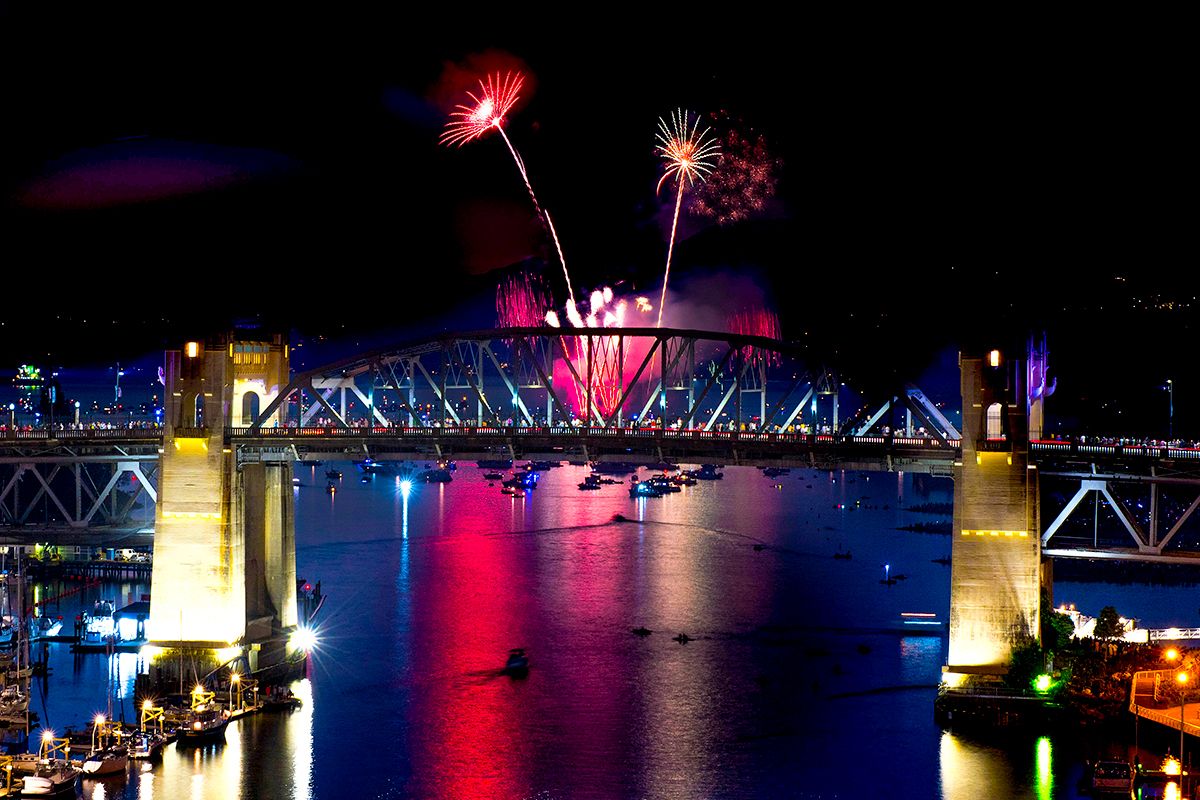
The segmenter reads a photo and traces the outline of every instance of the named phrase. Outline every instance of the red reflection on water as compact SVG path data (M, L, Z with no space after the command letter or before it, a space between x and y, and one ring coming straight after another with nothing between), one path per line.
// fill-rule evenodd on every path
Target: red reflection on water
M483 535L496 529L480 503L463 503L449 520L456 535L453 541L437 541L428 549L428 575L444 576L442 580L422 581L414 586L412 602L413 624L422 630L416 639L426 646L414 654L413 671L421 688L417 701L424 707L412 715L429 725L414 741L414 795L433 798L522 797L529 791L528 755L522 752L522 734L532 722L525 698L535 677L515 680L501 673L509 649L526 645L526 626L537 623L529 618L530 563L509 537ZM536 675L537 652L531 654Z

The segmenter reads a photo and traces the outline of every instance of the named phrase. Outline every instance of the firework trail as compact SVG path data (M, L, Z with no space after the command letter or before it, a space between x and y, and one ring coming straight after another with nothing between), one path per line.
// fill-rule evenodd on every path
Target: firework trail
M665 298L679 215L685 186L703 181L715 168L715 160L720 154L719 147L712 138L710 128L699 129L699 116L692 123L690 113L681 109L666 118L660 118L656 149L667 165L656 189L656 193L673 176L678 186L658 314L657 326L661 327Z
M439 140L440 144L459 146L480 138L493 129L498 131L513 158L531 199L536 213L546 226L553 240L563 270L570 300L574 302L572 286L560 243L549 216L541 207L530 181L523 160L504 130L505 117L519 99L519 93L524 83L524 76L519 72L509 72L502 76L498 71L479 81L480 90L478 95L472 92L466 94L472 103L456 105Z

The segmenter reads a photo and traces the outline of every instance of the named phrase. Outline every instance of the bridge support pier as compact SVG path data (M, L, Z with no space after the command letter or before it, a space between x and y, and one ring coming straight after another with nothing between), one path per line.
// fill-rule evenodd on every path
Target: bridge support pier
M250 668L271 666L284 658L288 636L297 624L292 469L290 450L245 464L226 442L226 428L258 413L254 406L268 403L289 380L287 347L278 336L271 341L245 341L233 337L203 344L194 342L167 354L163 447L161 454L148 637L165 657L152 664L157 677L193 681L204 674L175 676L178 663L218 665L245 654ZM277 424L287 408L283 405L269 425ZM171 654L185 652L189 658L172 659Z
M1039 637L1040 593L1049 573L1043 573L1041 557L1037 473L1028 456L1028 410L1026 406L1024 372L1020 360L1005 362L997 350L984 357L959 356L963 406L962 462L955 465L955 483L949 652L946 682L954 685L972 674L1005 674L1013 649Z

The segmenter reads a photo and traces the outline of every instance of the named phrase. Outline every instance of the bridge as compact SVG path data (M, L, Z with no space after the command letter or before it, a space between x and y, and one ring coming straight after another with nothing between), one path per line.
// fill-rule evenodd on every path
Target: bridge
M289 346L279 338L219 337L167 352L164 421L161 429L6 431L0 435L0 535L88 534L91 530L150 533L130 512L154 504L153 607L149 633L160 647L213 652L245 646L266 663L281 660L296 618L292 467L297 460L373 457L382 460L535 458L652 463L662 461L925 472L954 477L949 675L1002 671L1014 641L1036 633L1041 587L1052 582L1049 557L1195 560L1181 533L1200 503L1200 450L1170 446L1105 445L1042 438L1047 361L1044 344L1013 356L996 351L960 357L962 422L957 426L917 386L898 387L844 415L839 402L848 393L831 370L807 370L797 346L761 337L691 330L514 328L428 337L293 374ZM1062 498L1042 524L1043 493ZM1100 507L1104 508L1107 535L1099 537ZM1088 500L1092 510L1091 542L1086 538Z

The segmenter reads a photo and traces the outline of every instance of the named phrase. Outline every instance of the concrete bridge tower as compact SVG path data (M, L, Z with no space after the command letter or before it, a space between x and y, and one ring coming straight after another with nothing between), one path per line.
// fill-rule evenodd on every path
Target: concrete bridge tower
M225 441L228 427L248 426L289 381L289 353L280 336L249 338L233 334L204 342L188 342L183 349L166 353L164 428L156 519L149 639L159 647L218 650L225 661L235 646L250 645L252 665L262 656L282 654L288 632L297 625L292 470L292 455L284 452L275 459L243 463ZM286 405L266 425L279 424Z
M960 354L961 387L963 407L962 462L955 467L955 482L949 649L946 681L954 684L970 674L1004 674L1014 646L1027 639L1039 637L1040 590L1043 582L1039 531L1038 479L1035 466L1029 462L1030 418L1041 421L1041 393L1030 409L1028 364L996 349L981 356Z

